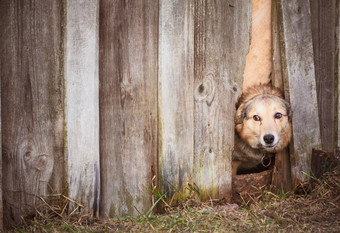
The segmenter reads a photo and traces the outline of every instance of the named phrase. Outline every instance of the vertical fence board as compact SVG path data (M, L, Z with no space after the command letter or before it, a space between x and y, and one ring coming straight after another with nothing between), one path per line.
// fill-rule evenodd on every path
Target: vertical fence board
M337 132L337 148L340 148L340 58L339 60L340 52L339 54L340 46L340 3L338 2L336 2L336 13L337 11L336 20L336 30L337 28L336 35L336 40L337 38L336 44L336 48L337 70L337 78L336 76L338 86L337 89L337 94L336 98L337 102L337 127L338 125Z
M284 94L284 90L283 73L281 59L280 36L278 21L278 16L277 3L275 0L272 4L272 24L273 58L272 85L279 88ZM287 147L282 151L278 152L275 156L275 165L273 169L272 179L272 183L276 188L281 189L283 188L284 191L290 191L292 188L291 169L289 151Z
M65 135L66 139L65 148L65 154L67 158L69 197L84 205L86 212L94 211L95 215L98 208L99 194L99 98L98 51L98 27L99 1L84 2L80 0L74 0L66 2L66 42L65 65Z
M336 47L335 38L335 0L321 1L323 0L310 0L311 10L311 18L313 38L314 57L315 65L316 84L318 96L318 102L320 126L321 133L322 149L332 151L335 147L335 121L334 117L335 111L335 66L336 68L335 59Z
M0 3L0 13L1 45L0 43L2 108L1 114L2 120L3 172L7 175L3 177L4 211L4 221L7 225L21 220L21 216L35 212L35 208L39 208L39 197L45 197L48 192L48 183L55 189L61 188L63 180L63 93L61 52L61 20L62 6L59 1L15 1L5 0ZM53 171L55 179L50 179Z
M159 131L159 174L163 193L177 191L178 196L173 198L177 200L185 198L184 192L184 188L187 182L192 180L193 146L193 119L194 103L193 98L194 52L193 1L183 1L179 0L173 1L169 1L161 0L159 10L159 80L158 107L159 115L158 119Z
M278 18L277 0L272 3L272 47L273 55L272 53L273 58L272 75L272 82L273 86L280 88L281 91L284 92L283 74L282 65L281 55L280 40L279 21L278 23L279 17Z
M2 129L1 125L2 121L1 116L1 79L1 63L2 65L1 59L2 59L0 55L0 233L3 229L3 215L4 217L3 208L3 181L2 183L3 176L2 169L3 171L2 154ZM0 23L0 34L2 31L2 26ZM0 35L0 41L2 41L2 37Z
M234 128L235 100L242 90L242 76L248 51L249 45L251 5L251 1L247 0L239 1L205 1L195 1L195 72L194 95L195 102L194 129L194 182L198 186L201 199L206 200L210 198L225 198L231 201L231 156L234 138Z
M116 1L102 0L100 4L100 57L99 62L100 66L100 129L101 181L100 216L107 217L134 215L146 212L151 206L151 193L143 185L150 187L155 170L155 165L157 150L157 56L158 2L153 0L143 1Z
M297 182L306 180L308 174L310 170L312 148L321 148L321 143L317 101L314 65L313 46L312 41L311 22L309 4L303 1L293 0L281 0L285 54L290 96L290 101L293 112L293 117L292 121L293 127L293 139L292 158L292 169L293 181Z

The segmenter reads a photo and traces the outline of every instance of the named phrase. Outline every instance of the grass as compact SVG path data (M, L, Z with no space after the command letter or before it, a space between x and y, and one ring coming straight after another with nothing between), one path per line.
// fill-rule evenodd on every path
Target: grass
M236 204L222 205L214 201L203 203L199 203L195 199L191 199L179 206L170 208L163 214L154 214L150 211L157 203L146 214L138 217L129 217L117 219L97 219L85 216L80 216L74 215L61 218L60 216L44 218L43 216L37 216L30 220L26 219L22 226L12 229L11 232L340 232L340 165L332 171L326 174L323 179L318 180L312 189L302 189L308 191L297 194L292 192L285 193L282 189L275 193L268 191L260 191L251 197L251 204L247 202L238 205ZM156 198L158 203L163 198L162 195Z

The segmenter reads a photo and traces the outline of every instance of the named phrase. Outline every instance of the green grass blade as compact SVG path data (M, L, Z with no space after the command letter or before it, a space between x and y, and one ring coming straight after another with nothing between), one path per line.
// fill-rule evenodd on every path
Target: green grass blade
M146 215L148 218L150 214L153 209L157 204L167 193L168 192L165 193L159 198L157 200L153 205L148 211L146 214Z

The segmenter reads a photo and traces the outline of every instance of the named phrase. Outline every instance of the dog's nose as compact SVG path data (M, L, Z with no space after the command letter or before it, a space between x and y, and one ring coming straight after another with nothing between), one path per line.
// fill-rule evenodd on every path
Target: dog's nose
M275 139L274 135L268 134L266 136L265 134L263 138L266 144L271 144L274 140Z

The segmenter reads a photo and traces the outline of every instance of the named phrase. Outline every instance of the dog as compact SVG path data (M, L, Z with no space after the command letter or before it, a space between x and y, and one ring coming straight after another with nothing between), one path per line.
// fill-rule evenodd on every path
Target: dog
M238 99L236 103L235 124L235 144L232 156L232 173L235 175L244 171L253 169L260 166L265 167L269 166L273 155L287 147L290 141L292 132L291 119L292 112L289 103L285 100L281 91L277 88L267 85L257 85L246 89Z

